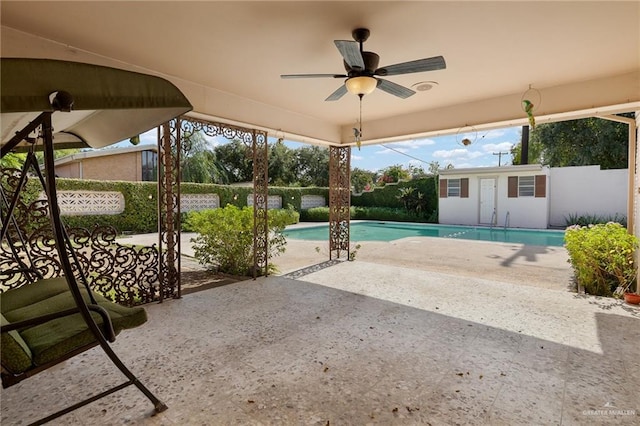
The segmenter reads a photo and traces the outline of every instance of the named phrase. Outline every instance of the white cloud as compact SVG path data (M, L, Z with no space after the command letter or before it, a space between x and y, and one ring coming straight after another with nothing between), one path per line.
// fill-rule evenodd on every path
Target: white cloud
M511 148L514 144L511 142L503 142L499 143L495 143L485 144L480 147L486 152L510 152Z
M221 137L219 136L212 137L207 135L203 135L205 140L211 145L215 147L225 143L220 140ZM224 141L228 141L225 137L223 140Z
M360 156L353 154L352 153L351 158L354 161L359 161L364 159L364 157L362 156Z
M391 145L393 148L398 149L398 147L416 149L420 147L427 146L435 145L437 143L430 139L413 139L415 140L410 140L398 142L390 143L392 144L384 144L387 145Z
M454 167L455 168L461 169L462 168L470 168L477 167L477 166L470 163L460 163L454 162L452 163L451 163Z
M156 128L146 132L140 135L140 144L144 145L149 144L157 144L157 132Z
M469 151L465 149L461 148L449 150L440 150L434 151L433 156L434 158L447 159L452 159L469 160L483 156L484 154L480 152L476 151Z
M507 134L507 129L493 129L479 136L483 139L495 139L500 138Z
M405 148L395 148L394 146L394 150L388 149L389 148L384 148L375 152L375 154L384 154L382 155L388 154L392 154L405 153L409 150Z

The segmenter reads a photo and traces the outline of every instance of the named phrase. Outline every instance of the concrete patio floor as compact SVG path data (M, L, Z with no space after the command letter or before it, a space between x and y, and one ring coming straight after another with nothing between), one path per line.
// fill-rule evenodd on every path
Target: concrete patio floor
M180 299L146 306L150 319L144 326L121 333L113 347L125 362L170 408L165 412L151 417L151 404L134 388L128 388L63 417L53 424L248 425L482 424L501 425L559 424L637 424L640 411L640 310L617 300L577 295L568 291L566 281L552 284L566 276L566 253L533 247L533 258L522 254L526 247L462 242L448 246L434 245L420 255L407 255L403 265L384 261L385 246L364 243L355 262L339 262L284 275L240 282L187 295ZM1 393L2 425L25 424L123 380L99 349L94 349ZM450 250L470 258L469 263L428 269L430 253ZM474 271L476 257L492 259L508 271ZM302 247L293 254L288 266L303 263Z

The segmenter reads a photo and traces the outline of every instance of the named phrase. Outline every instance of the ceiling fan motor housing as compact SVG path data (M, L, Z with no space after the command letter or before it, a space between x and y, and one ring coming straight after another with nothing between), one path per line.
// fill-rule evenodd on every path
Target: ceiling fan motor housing
M365 66L364 70L355 69L351 68L344 60L343 62L345 69L347 72L349 77L360 76L373 76L379 64L379 55L373 52L369 52L365 51L362 55Z

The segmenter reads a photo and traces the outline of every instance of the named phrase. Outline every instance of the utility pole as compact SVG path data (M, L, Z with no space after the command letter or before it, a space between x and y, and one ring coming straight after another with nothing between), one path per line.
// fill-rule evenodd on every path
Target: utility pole
M529 126L524 125L526 126L522 126L521 147L521 155L520 164L523 165L529 164Z
M498 153L493 153L493 155L497 155L499 158L499 162L498 167L502 166L501 165L501 159L503 155L509 154L509 152L496 152Z

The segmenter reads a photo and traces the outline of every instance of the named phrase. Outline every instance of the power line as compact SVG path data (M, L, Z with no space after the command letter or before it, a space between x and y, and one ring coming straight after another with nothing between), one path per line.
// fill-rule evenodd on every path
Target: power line
M416 160L426 164L430 164L430 163L426 161L411 155L405 153L401 151L390 147L383 144L379 144L383 147L390 150L400 154Z
M493 155L497 155L499 159L499 163L498 165L500 168L501 164L501 159L503 155L509 154L509 152L499 152L497 153L493 153Z

